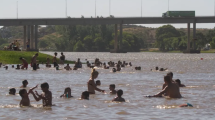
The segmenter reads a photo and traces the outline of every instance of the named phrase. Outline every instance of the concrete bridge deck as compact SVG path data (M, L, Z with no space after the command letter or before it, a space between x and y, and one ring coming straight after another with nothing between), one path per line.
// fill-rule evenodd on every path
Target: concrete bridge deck
M15 26L34 25L89 25L108 24L170 24L189 23L215 23L215 16L210 16L206 17L180 17L176 18L172 17L173 18L153 17L132 17L114 18L45 18L19 19L0 19L0 26Z

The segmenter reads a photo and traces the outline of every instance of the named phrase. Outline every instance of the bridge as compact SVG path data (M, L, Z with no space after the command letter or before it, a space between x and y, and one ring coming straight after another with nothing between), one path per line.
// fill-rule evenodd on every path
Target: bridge
M196 34L196 24L199 23L215 23L215 16L205 16L203 17L174 17L165 17L167 18L159 17L132 17L112 18L45 18L25 19L0 19L0 26L23 26L24 38L24 42L25 44L27 39L30 44L30 49L38 49L37 45L38 39L38 25L90 25L109 24L115 24L115 38L114 51L116 52L120 49L121 41L122 43L123 24L187 24L188 39L187 42L187 52L191 51L190 50L190 23L193 23L193 38L195 38ZM118 25L120 26L119 29L120 33L119 38L119 42L117 38L118 29ZM26 49L26 45L24 45L24 49Z

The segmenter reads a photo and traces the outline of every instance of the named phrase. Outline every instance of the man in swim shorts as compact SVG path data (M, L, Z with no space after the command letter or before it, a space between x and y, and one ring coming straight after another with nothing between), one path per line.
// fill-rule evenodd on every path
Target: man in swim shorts
M56 58L57 54L55 51L54 55L56 56L53 57L53 61L54 67L57 67L58 66L57 61L57 56Z

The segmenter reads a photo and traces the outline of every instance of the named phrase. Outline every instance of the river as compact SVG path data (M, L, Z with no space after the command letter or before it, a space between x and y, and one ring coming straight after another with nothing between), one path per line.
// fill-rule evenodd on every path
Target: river
M205 120L214 120L215 116L214 112L215 110L215 54L193 54L171 53L148 53L144 52L138 53L128 53L124 54L95 52L95 53L68 52L64 52L67 60L76 60L80 58L82 62L86 62L86 59L93 63L95 58L99 58L103 62L113 61L116 62L119 60L128 62L132 62L133 66L122 68L121 72L112 73L111 69L107 70L98 67L99 75L96 80L101 80L101 85L99 88L103 89L109 92L109 84L115 84L117 89L121 89L125 92L122 97L127 101L124 103L115 103L110 101L116 96L97 92L96 95L91 95L89 100L79 100L82 92L87 90L87 82L90 76L91 70L84 64L82 69L78 69L77 71L71 71L61 70L57 71L53 68L47 68L43 65L40 65L41 69L34 71L30 68L27 70L18 70L12 69L10 64L8 70L5 70L2 66L0 69L1 77L0 92L0 119L33 119L54 119L58 120L69 119L99 119L97 120L106 119L164 119L171 120L169 119L179 120L183 119L196 120L200 119ZM36 102L31 94L29 96L33 107L26 107L20 108L18 105L21 99L18 93L24 79L27 79L29 83L28 86L29 88L44 82L48 82L53 95L53 102L54 106L50 108L42 108L42 101ZM181 93L184 98L179 99L161 98L147 98L143 95L153 95L161 91L162 85L164 83L163 76L170 71L174 73L174 79L181 79L179 80L188 87L180 88ZM60 98L61 95L66 87L71 87L73 98L69 99ZM168 71L160 72L154 72L150 70L155 68L156 66L166 68L168 68ZM14 87L17 89L16 96L8 95L8 89ZM180 108L176 106L190 102L195 107ZM141 66L143 70L139 71L134 70L134 66ZM40 94L41 92L40 86L36 89ZM41 52L48 54L53 55L53 52ZM60 66L61 69L64 66Z

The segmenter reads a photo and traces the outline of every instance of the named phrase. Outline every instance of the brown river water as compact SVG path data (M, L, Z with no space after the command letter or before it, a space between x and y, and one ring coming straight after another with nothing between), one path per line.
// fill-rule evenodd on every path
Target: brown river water
M79 100L82 92L87 90L87 82L89 79L91 71L84 63L83 68L76 71L71 71L61 70L57 71L53 68L47 68L43 65L40 65L41 69L33 72L31 68L27 70L18 70L12 69L10 64L7 72L4 68L0 68L0 77L1 81L0 88L0 119L14 120L19 119L54 119L58 120L69 119L96 119L100 120L107 119L154 119L170 119L179 120L183 119L190 120L215 120L215 54L193 54L171 53L129 53L123 54L99 53L91 53L65 52L66 60L77 60L79 57L83 63L86 59L93 63L95 58L99 58L103 62L113 61L116 62L119 60L128 62L132 62L133 66L122 68L121 72L112 73L110 68L108 71L102 68L97 68L99 75L96 80L101 80L101 85L99 88L104 89L108 93L110 84L115 84L117 89L121 89L125 92L122 97L127 101L124 103L115 103L110 101L116 96L98 92L94 95L90 95L90 100ZM21 98L18 94L21 83L25 78L29 82L28 87L30 88L36 85L44 82L48 82L53 95L53 103L55 106L48 108L42 108L42 101L36 102L31 94L29 96L33 107L19 107L19 103ZM147 98L143 95L153 95L161 91L163 82L163 76L171 70L174 74L173 79L181 79L179 80L188 87L180 88L181 93L184 98L179 99L161 98ZM59 97L63 93L65 87L71 87L73 98L69 99ZM160 72L149 71L157 66L165 68L168 68L168 71ZM13 87L17 88L17 95L14 96L8 95L8 90ZM187 103L191 103L194 107L180 108L176 106ZM134 70L134 66L141 66L143 70L139 71ZM36 90L40 93L42 92L39 86ZM42 52L48 54L53 55L53 52ZM59 68L63 68L62 64Z

